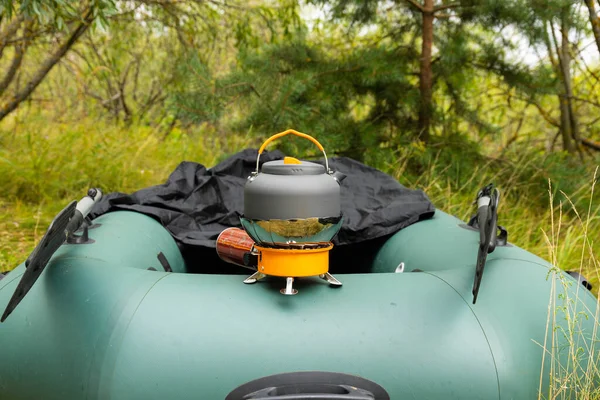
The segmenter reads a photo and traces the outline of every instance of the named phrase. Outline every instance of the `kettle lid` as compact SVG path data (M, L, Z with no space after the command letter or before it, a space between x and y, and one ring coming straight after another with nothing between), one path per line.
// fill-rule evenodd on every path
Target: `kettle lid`
M325 167L320 164L305 161L301 161L291 157L285 157L285 160L279 160L266 162L262 165L261 170L262 173L277 175L318 175L326 173Z

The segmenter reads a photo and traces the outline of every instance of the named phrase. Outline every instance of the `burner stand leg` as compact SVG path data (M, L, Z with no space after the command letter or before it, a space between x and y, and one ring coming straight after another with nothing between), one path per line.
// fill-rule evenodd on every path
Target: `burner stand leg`
M280 294L281 293L285 295L294 295L298 293L299 292L295 289L293 287L294 278L292 277L287 277L286 280L286 286L285 288L280 290Z
M338 280L332 275L328 272L327 273L319 275L320 278L326 281L331 285L337 287L342 286L342 283Z
M247 284L251 284L255 283L260 280L267 276L266 275L258 271L256 272L244 280L243 283Z

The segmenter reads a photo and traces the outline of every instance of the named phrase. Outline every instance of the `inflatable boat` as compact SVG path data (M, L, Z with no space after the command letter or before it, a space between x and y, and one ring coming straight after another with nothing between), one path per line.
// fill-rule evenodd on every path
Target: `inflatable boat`
M192 273L206 260L186 260L173 234L154 218L134 211L113 211L101 214L81 231L81 222L64 230L62 240L37 248L29 259L0 280L0 309L16 298L18 302L0 325L0 399L172 399L283 400L320 399L350 400L387 399L532 399L548 395L553 371L563 368L581 376L598 364L595 355L597 300L579 281L540 258L508 242L497 241L494 251L486 255L483 279L480 271L476 303L473 288L477 277L482 230L438 210L431 218L415 223L383 238L369 264L360 266L361 273L335 272L342 286L334 288L318 276L295 278L296 296L281 295L284 278L270 275L249 286L238 273ZM56 247L38 273L36 261L50 245ZM565 390L565 398L576 398L581 387L574 385ZM26 274L36 274L35 283L22 283ZM84 218L71 209L70 221ZM357 246L356 262L362 259Z

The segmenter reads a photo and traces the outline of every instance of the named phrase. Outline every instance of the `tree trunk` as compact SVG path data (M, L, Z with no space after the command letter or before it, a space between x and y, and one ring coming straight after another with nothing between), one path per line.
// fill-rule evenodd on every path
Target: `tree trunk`
M422 48L420 62L420 101L418 125L418 132L421 139L426 143L429 139L433 109L432 100L432 88L433 84L432 71L432 61L433 31L434 13L433 15L434 0L424 0L422 12Z
M561 128L560 128L563 141L563 149L568 152L573 153L575 149L574 144L572 138L572 127L568 103L563 91L559 96L560 106L560 114Z
M577 144L579 139L579 130L577 117L574 112L573 101L572 81L570 67L572 58L569 40L568 36L569 28L567 17L569 10L565 9L561 23L561 67L563 79L564 93L565 97L562 99L566 106L568 120L564 122L569 125L569 127L571 142L568 147L564 146L567 151L572 151L577 148Z
M17 31L19 29L20 25L23 20L23 16L19 16L14 19L8 23L8 24L0 33L0 58L2 58L3 52L6 47L9 40Z
M28 81L22 89L18 90L14 95L9 98L9 101L0 106L0 121L4 119L7 115L16 109L22 102L28 98L51 70L62 58L83 34L89 27L93 19L93 10L89 7L84 13L82 20L72 32L68 39L58 47L58 49L42 62L39 68Z
M33 25L33 21L29 20L25 21L23 29L23 39L18 43L14 47L14 53L13 58L6 72L3 77L0 81L0 96L2 96L7 88L13 81L19 69L20 69L24 54L28 46L31 33L30 29Z
M552 21L549 23L549 27L553 41L554 46L548 49L551 52L555 52L557 56L558 60L555 70L556 75L560 83L560 89L558 95L560 115L560 130L563 141L563 149L572 154L575 150L575 145L573 139L573 133L572 129L574 125L572 120L571 113L570 99L569 94L571 90L570 79L570 65L571 59L569 50L568 33L568 29L563 13L561 24L562 39L559 45Z
M595 6L595 0L585 0L585 2L589 12L589 18L594 36L597 46L599 52L600 54L600 20L596 11Z

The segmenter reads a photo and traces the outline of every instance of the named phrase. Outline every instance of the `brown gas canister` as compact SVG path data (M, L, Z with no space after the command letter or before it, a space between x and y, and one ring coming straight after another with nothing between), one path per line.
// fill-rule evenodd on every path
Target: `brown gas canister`
M252 257L255 241L247 234L245 230L238 228L228 228L221 232L216 241L216 251L220 258L226 262L231 263L245 267L254 267L252 260L256 257Z

